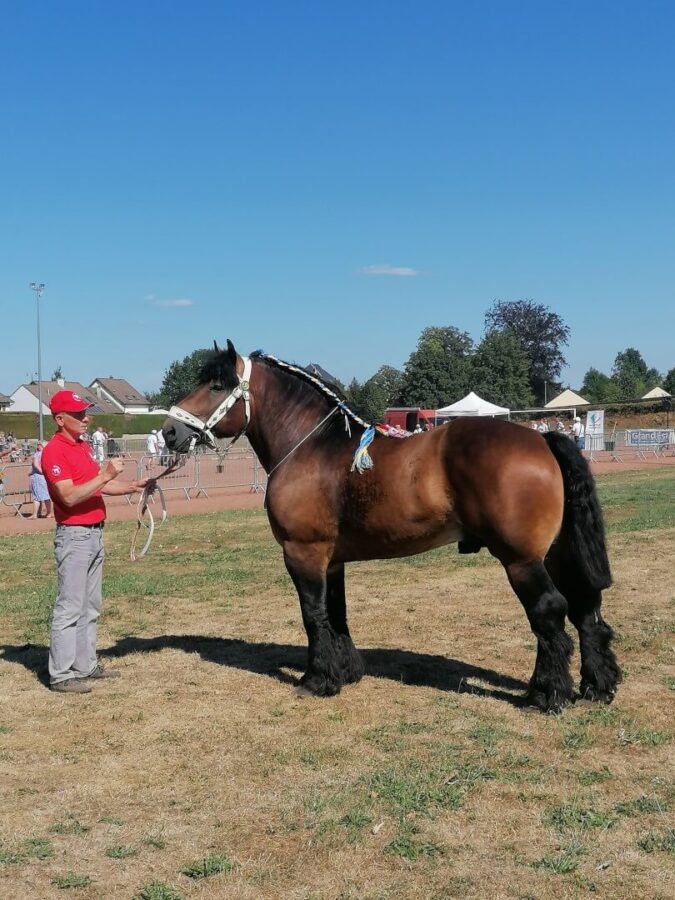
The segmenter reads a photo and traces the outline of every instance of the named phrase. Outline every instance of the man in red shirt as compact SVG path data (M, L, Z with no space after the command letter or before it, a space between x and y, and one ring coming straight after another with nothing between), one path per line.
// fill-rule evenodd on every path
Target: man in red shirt
M106 512L103 495L126 495L142 489L148 481L116 481L123 468L123 461L113 457L100 469L83 437L89 424L88 410L91 404L70 391L60 390L50 400L50 408L58 430L42 452L42 468L54 506L56 524L55 555L57 566L58 593L53 614L50 637L49 669L51 690L70 693L90 693L92 679L119 678L119 671L104 669L98 662L96 652L96 632L102 601L102 571L104 556L102 533Z

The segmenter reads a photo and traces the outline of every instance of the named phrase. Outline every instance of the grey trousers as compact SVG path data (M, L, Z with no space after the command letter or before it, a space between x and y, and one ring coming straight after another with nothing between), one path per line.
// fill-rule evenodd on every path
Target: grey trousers
M102 570L105 553L102 540L103 530L99 528L57 525L54 543L57 571L58 593L54 608L50 636L49 673L52 684L72 678L80 678L89 676L97 666L96 647L97 624L102 604Z

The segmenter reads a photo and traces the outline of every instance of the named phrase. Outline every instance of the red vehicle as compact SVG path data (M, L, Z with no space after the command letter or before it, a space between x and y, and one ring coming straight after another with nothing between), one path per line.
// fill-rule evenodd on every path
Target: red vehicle
M432 428L435 424L436 412L432 409L423 409L416 407L401 407L399 408L390 408L385 411L383 422L384 424L397 427L412 432L416 427L419 423L422 427Z

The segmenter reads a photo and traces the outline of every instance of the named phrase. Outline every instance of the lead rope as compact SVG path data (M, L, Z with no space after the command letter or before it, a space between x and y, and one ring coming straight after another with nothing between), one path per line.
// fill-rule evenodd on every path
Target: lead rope
M161 487L157 484L157 480L171 473L186 464L187 458L177 457L164 471L150 481L143 489L137 507L137 523L136 530L133 536L130 551L130 557L132 561L136 561L146 555L152 542L156 526L154 517L149 505L149 500L157 493L161 506L161 518L156 527L161 527L167 519L167 513L165 497ZM137 544L142 527L148 528L149 533L146 541L141 550L137 550ZM149 522L143 520L146 516Z

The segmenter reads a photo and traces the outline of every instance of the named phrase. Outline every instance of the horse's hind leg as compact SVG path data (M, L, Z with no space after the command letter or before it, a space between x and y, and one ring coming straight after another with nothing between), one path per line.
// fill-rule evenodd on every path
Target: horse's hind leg
M344 677L338 645L338 636L329 617L327 602L328 590L327 567L323 550L315 546L297 545L289 542L284 545L284 560L299 596L303 621L308 640L308 662L307 669L301 680L301 686L304 690L317 696L328 696L338 694L344 682Z
M573 685L569 669L569 662L572 651L572 641L565 631L565 616L567 612L567 603L563 595L558 591L541 561L516 561L504 565L511 585L522 603L538 643L537 656L534 671L530 681L527 697L528 702L545 711L557 712L574 699Z
M621 671L611 647L611 642L614 636L611 628L601 616L602 592L591 587L579 572L572 559L567 556L563 543L553 545L545 563L554 581L567 600L569 619L578 631L581 662L581 680L579 692L582 698L611 704L621 677Z
M335 642L341 670L343 683L354 683L360 681L365 671L363 660L355 647L351 638L347 622L345 590L345 575L344 564L335 564L328 569L327 576L327 609L329 621L336 635Z

